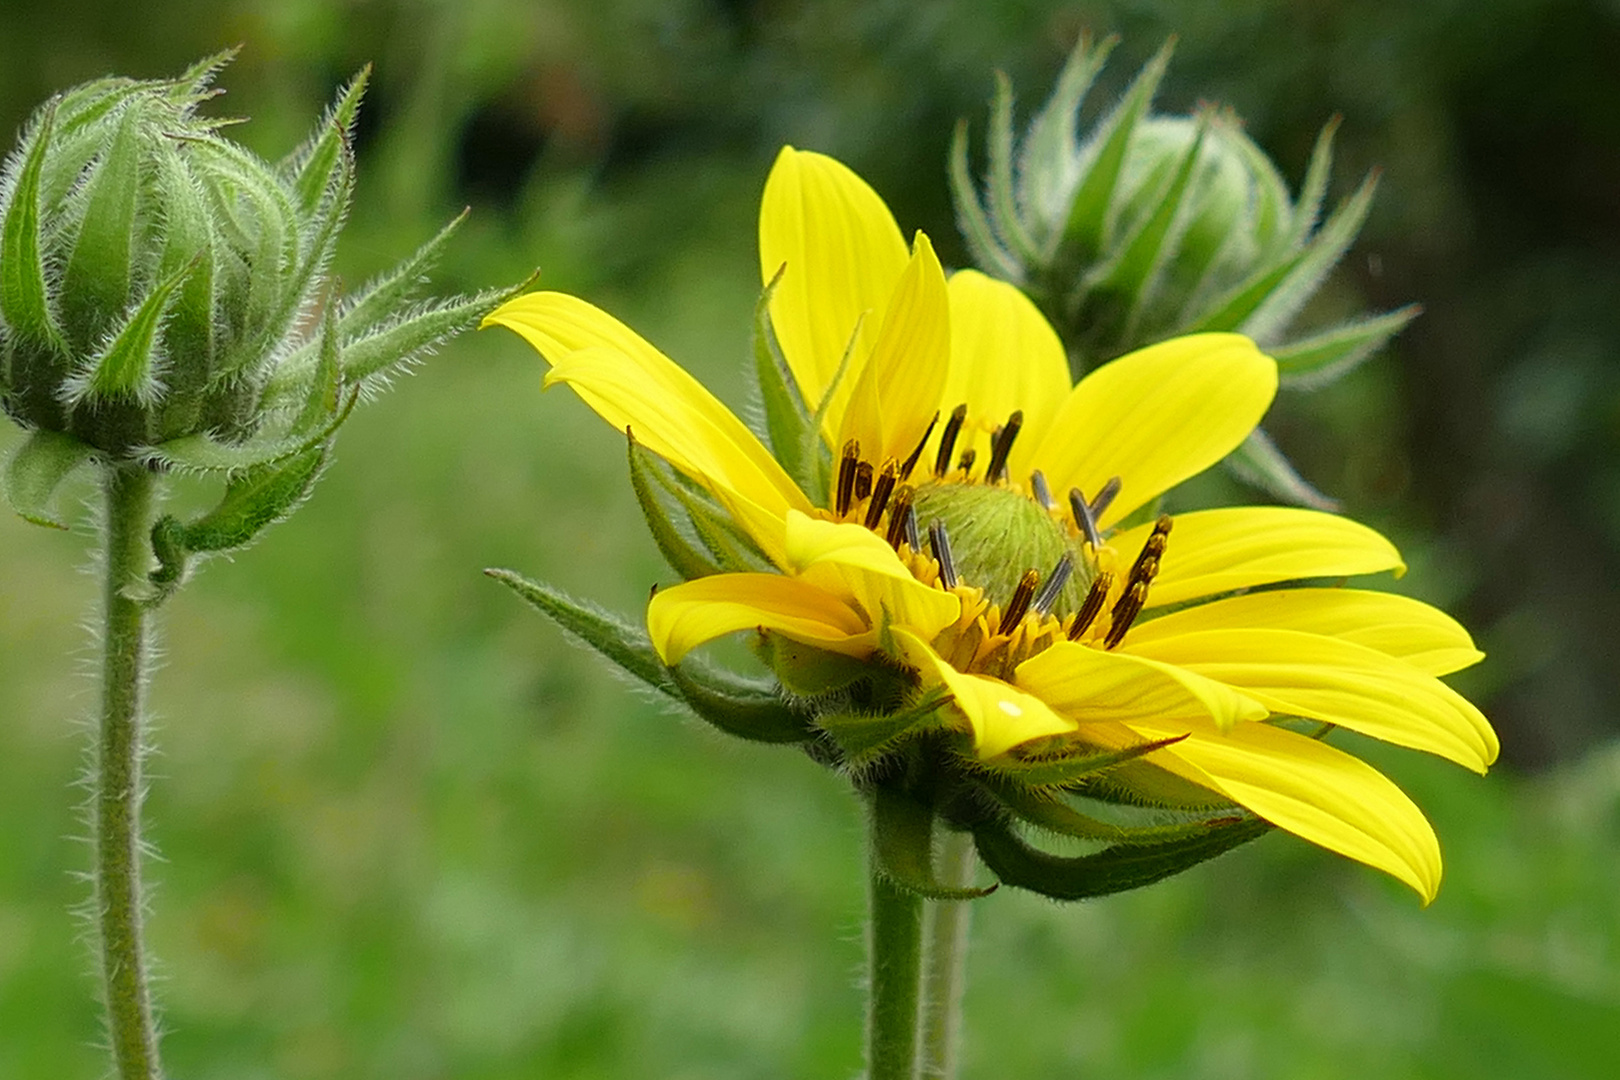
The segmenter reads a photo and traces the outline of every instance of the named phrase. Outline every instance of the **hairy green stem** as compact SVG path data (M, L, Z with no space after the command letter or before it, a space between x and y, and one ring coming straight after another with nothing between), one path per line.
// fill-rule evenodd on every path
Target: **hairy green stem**
M914 1080L916 1074L922 951L923 898L890 882L879 868L875 848L870 857L870 913L868 931L869 967L867 1023L867 1080Z
M160 1080L161 1074L142 936L143 907L139 815L145 786L142 777L143 701L148 654L146 612L126 588L144 581L150 559L148 537L153 523L156 476L142 467L108 467L105 473L104 571L105 575L104 620L102 638L102 694L93 791L95 851L96 911L109 1036L120 1080Z
M930 901L926 926L927 948L922 1015L921 1076L929 1080L955 1080L959 1067L962 998L965 986L965 966L970 923L970 901ZM941 847L939 874L941 885L966 888L972 884L976 860L971 833L949 832Z

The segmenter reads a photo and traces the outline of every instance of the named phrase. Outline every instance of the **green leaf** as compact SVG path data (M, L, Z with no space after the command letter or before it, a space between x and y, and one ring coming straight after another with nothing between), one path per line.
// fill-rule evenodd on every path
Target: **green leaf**
M1238 330L1266 346L1279 337L1354 241L1365 219L1375 194L1378 175L1370 173L1357 192L1338 206L1282 281L1266 294L1259 306L1239 325Z
M52 498L59 485L75 470L94 456L93 448L69 435L36 429L11 455L3 474L3 491L6 500L20 516L34 524L62 529L69 526L51 510Z
M0 235L0 313L12 332L49 345L65 355L68 349L49 303L40 243L41 221L41 176L48 146L52 138L57 104L54 99L44 106L30 131L23 137L21 152L24 160L5 210L3 231Z
M1140 888L1182 872L1264 834L1273 826L1257 818L1246 817L1215 825L1191 837L1146 845L1118 844L1091 855L1068 858L1051 855L1029 846L1002 822L983 822L974 829L975 844L981 858L1003 883L1039 893L1054 900L1079 900Z
M893 750L906 736L937 729L946 723L940 715L940 708L952 699L946 692L935 691L909 707L896 712L873 715L853 712L831 712L818 715L816 725L837 744L848 766L858 769L870 764Z
M656 458L635 440L633 431L627 431L628 456L631 484L655 543L673 570L686 581L718 573L720 569L683 536L670 516L658 491L667 489L667 485L657 477L658 465Z
M1298 389L1315 389L1338 379L1379 349L1421 312L1421 306L1413 304L1379 315L1350 320L1310 336L1268 350L1277 362L1283 384Z
M793 744L805 742L814 737L815 731L803 713L788 705L774 687L745 681L710 668L704 668L689 661L666 670L681 701L696 715L725 733L751 741L773 744Z
M132 272L131 253L135 238L137 201L143 179L141 153L143 111L137 103L124 108L109 142L90 174L84 194L83 214L64 275L61 296L62 317L71 340L82 347L98 339L129 304Z
M1147 742L1117 750L1102 750L1077 735L1054 736L1022 743L1005 753L978 763L982 769L1022 788L1061 788L1181 741L1185 735Z
M782 274L781 268L762 291L755 309L753 329L753 347L755 371L765 415L766 432L774 455L803 491L811 491L816 472L814 458L819 449L819 435L780 347L769 312L769 304Z
M992 100L990 127L987 137L988 161L987 194L994 228L1014 257L1026 265L1038 258L1037 246L1026 227L1016 195L1013 159L1014 155L1014 96L1010 79L1003 72L996 72L996 92Z
M1317 490L1297 472L1282 452L1262 429L1256 428L1226 460L1227 468L1242 480L1288 503L1313 509L1332 512L1340 508L1338 503Z
M877 784L867 793L871 811L871 840L877 864L884 874L897 885L932 900L966 900L977 899L995 891L995 885L982 889L951 886L940 883L934 869L933 839L935 814L932 808L885 784Z
M1140 71L1118 105L1096 127L1086 144L1097 147L1091 154L1086 172L1075 193L1063 232L1062 246L1066 251L1066 261L1079 268L1093 260L1104 250L1105 229L1110 225L1110 210L1135 126L1145 114L1167 67L1175 42L1171 38Z
M681 694L666 666L657 655L645 630L588 603L575 600L552 586L529 579L513 571L501 569L485 569L485 574L507 586L553 621L567 633L599 653L625 671L653 688L677 697Z
M171 300L193 267L194 263L179 269L153 288L101 352L90 360L83 372L70 382L70 393L74 402L91 401L133 400L148 405L157 399L160 389L157 368L159 337Z
M220 504L202 517L184 526L179 542L190 552L223 552L241 548L250 543L268 526L289 516L308 496L326 460L326 447L319 444L282 462L249 470L230 480Z
M1079 150L1077 140L1078 114L1085 97L1119 39L1111 35L1094 47L1088 34L1082 33L1055 85L1052 94L1029 125L1021 146L1018 173L1020 203L1029 222L1041 224L1048 235L1035 238L1049 249L1061 236L1057 225L1065 215L1063 200L1068 193Z
M1023 269L1015 258L1003 248L989 222L972 177L968 157L968 126L966 120L958 122L951 146L949 160L949 183L959 228L976 263L991 275L1016 283L1021 282L1026 278Z

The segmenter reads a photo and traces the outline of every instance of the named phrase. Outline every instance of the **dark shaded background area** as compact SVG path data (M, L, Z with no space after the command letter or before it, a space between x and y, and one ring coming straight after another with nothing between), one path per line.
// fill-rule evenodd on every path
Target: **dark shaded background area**
M738 406L755 276L753 218L768 163L784 141L837 154L960 265L942 164L953 123L982 112L997 67L1035 104L1082 28L1124 37L1090 107L1099 111L1168 34L1180 39L1159 108L1228 101L1296 183L1321 123L1342 113L1334 198L1378 167L1383 187L1362 239L1309 313L1322 319L1420 301L1426 312L1391 348L1328 392L1281 398L1267 424L1313 482L1399 541L1413 567L1401 586L1462 616L1491 658L1458 680L1502 730L1505 764L1485 782L1413 756L1354 744L1415 794L1448 846L1447 891L1427 913L1370 873L1279 838L1135 897L1066 909L1002 894L981 903L969 1021L969 1076L1242 1077L1600 1077L1620 1058L1620 757L1620 587L1620 8L1597 0L1180 4L423 0L124 3L10 0L0 15L0 129L9 134L48 92L108 72L157 77L240 41L219 111L252 116L238 137L271 158L292 148L340 82L366 61L377 65L359 136L361 190L340 269L356 282L406 251L465 203L475 211L442 272L446 287L484 287L542 268L545 285L587 295L627 319ZM167 959L174 1073L193 1077L830 1076L856 1069L859 832L840 785L793 756L733 749L637 700L475 572L510 565L630 611L662 573L623 483L622 447L574 402L538 394L537 361L513 341L487 334L457 344L352 423L316 500L247 555L208 568L168 614L171 660L156 680L164 752L151 815L166 864L153 936ZM77 751L67 723L89 694L73 662L90 582L74 572L86 536L52 535L0 522L0 1076L95 1076L89 992L66 907L80 897L69 795Z

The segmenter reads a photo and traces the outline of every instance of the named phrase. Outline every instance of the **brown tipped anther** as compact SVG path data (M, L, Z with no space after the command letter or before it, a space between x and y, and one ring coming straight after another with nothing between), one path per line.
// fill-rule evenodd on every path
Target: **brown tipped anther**
M914 506L908 505L904 517L905 541L913 551L921 551L921 545Z
M1108 480L1091 500L1089 504L1093 520L1099 520L1120 492L1122 485L1120 476L1113 476Z
M976 450L972 448L968 448L963 451L958 461L958 467L963 473L965 479L970 479L973 466L976 460Z
M1069 553L1064 553L1054 566L1045 583L1033 602L1034 609L1043 615L1048 614L1056 602L1062 590L1066 585L1073 571L1073 562Z
M1070 508L1077 526L1088 543L1095 549L1100 549L1102 540L1094 513L1079 488L1071 488L1069 495Z
M874 476L874 470L872 464L866 461L861 461L857 466L855 475L854 496L856 501L866 498L872 491Z
M947 420L936 455L934 474L938 477L943 477L948 473L956 441L965 420L967 411L965 403L954 408Z
M1090 627L1102 610L1113 582L1113 573L1103 571L1095 578L1079 610L1076 614L1067 633L1069 640L1076 640Z
M888 504L896 483L896 466L891 460L885 464L873 483L871 494L864 521L866 527L875 531L881 523L884 512Z
M1156 522L1153 530L1133 564L1129 573L1128 581L1133 583L1137 581L1151 581L1158 571L1159 563L1167 547L1167 539L1172 527L1172 518L1168 515L1161 515Z
M851 439L844 444L841 454L836 488L835 509L838 516L842 517L848 513L854 499L856 473L859 465L859 445L857 440Z
M986 473L986 481L993 484L998 483L1005 479L1007 457L1021 429L1023 418L1022 410L1015 410L1004 425L996 430L992 443L991 454Z
M934 557L938 564L941 582L947 589L956 588L958 578L944 522L936 519L929 527L929 537Z
M1040 576L1037 570L1029 569L1022 576L1002 615L997 632L1002 635L1010 634L1021 622L1028 611L1040 581Z
M1032 472L1030 482L1033 495L1043 508L1051 510L1055 504L1049 485L1042 471L1037 469Z
M1112 609L1110 626L1104 641L1104 648L1112 649L1121 643L1131 625L1144 606L1149 584L1145 581L1136 581L1131 584Z
M895 490L889 503L889 521L886 533L886 541L897 550L906 539L906 517L911 510L915 490L909 485L902 484Z
M909 477L921 455L929 438L939 419L939 414L937 409L925 431L913 450L900 467L898 475L902 480Z

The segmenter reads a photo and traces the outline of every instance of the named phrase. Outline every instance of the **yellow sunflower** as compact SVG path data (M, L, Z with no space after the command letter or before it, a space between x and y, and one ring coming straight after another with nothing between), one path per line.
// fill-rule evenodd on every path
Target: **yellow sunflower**
M1278 507L1215 509L1154 518L1148 511L1165 491L1216 463L1241 443L1271 405L1277 366L1241 335L1203 334L1174 339L1108 362L1072 386L1063 344L1018 289L970 270L945 275L925 234L907 245L887 206L857 175L830 157L784 148L764 188L759 244L769 323L815 445L770 448L691 376L615 318L576 297L545 291L509 301L486 320L519 332L551 365L545 384L567 384L603 418L702 487L764 558L759 569L708 574L656 593L647 610L647 630L662 662L675 666L697 645L737 631L758 631L796 655L849 657L902 673L965 745L970 767L1031 761L1043 747L1081 745L1117 764L1108 782L1147 805L1236 805L1289 832L1385 871L1432 899L1442 874L1438 843L1424 815L1379 771L1318 738L1331 725L1440 755L1482 773L1497 755L1498 741L1482 713L1437 678L1482 658L1463 627L1431 606L1383 591L1301 584L1404 569L1398 551L1379 533L1332 513Z

